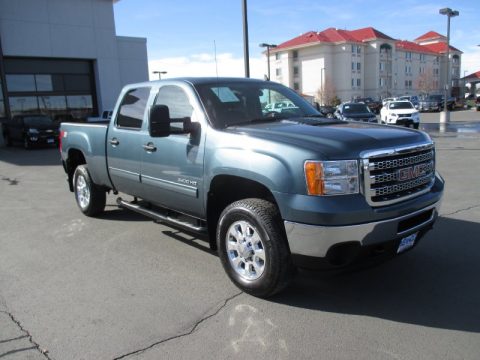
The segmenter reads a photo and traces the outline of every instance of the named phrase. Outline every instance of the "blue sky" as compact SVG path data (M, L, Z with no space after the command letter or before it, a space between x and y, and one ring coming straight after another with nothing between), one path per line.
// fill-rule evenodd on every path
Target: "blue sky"
M447 35L447 17L438 14L440 8L449 7L460 12L460 16L451 19L451 44L463 51L462 68L470 73L480 70L480 35L479 0L435 1L423 1L413 0L391 1L347 0L335 2L304 0L249 0L248 6L250 65L252 77L262 77L266 70L259 43L281 43L310 30L320 31L332 27L351 30L371 26L394 38L410 41L431 30ZM243 56L242 0L183 1L163 0L121 0L114 5L117 35L146 37L150 71L160 70L169 72L163 77L215 75L214 42L216 46L218 70L220 76L242 76L244 71Z

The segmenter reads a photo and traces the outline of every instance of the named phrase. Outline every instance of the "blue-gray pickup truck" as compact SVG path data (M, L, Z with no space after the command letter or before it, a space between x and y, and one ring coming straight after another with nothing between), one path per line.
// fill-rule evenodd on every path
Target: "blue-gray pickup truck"
M88 216L98 216L104 211L107 192L127 194L133 197L132 201L117 198L118 205L188 231L203 234L218 253L226 273L240 289L255 296L268 297L286 288L297 267L318 268L346 268L362 260L389 258L415 246L436 221L445 183L435 169L435 151L433 142L426 133L411 129L325 118L293 90L273 82L248 79L214 78L182 78L129 85L122 90L109 124L84 124L64 123L61 127L61 155L69 186L81 211ZM280 111L271 111L269 103L283 102L293 104Z

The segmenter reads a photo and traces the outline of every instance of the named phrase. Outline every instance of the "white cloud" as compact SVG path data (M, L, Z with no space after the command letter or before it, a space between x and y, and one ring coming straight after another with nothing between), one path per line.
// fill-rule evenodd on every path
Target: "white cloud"
M215 64L215 57L209 54L196 54L184 57L180 57L162 58L149 61L150 76L150 80L156 80L158 75L151 73L154 71L167 71L167 74L162 75L162 79L178 77L215 77L218 69L218 76L223 77L244 77L244 62L243 57L236 58L230 53L217 54L217 64ZM255 78L262 78L266 72L266 58L258 58L250 57L250 77Z
M467 71L466 75L479 71L480 71L480 47L476 46L471 46L463 52L462 56L462 72L461 76L463 77L463 71Z

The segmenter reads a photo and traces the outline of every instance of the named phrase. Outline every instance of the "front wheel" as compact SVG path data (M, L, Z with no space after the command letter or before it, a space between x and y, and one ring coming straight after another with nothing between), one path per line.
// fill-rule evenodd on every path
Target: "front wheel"
M103 212L106 202L106 192L93 182L88 171L87 165L79 165L76 169L73 177L75 197L78 206L83 213L88 216L93 217Z
M260 199L244 199L229 205L221 214L216 234L217 246L222 264L226 272L235 285L245 292L255 296L265 298L271 296L285 288L293 277L294 269L281 217L276 206L270 202Z

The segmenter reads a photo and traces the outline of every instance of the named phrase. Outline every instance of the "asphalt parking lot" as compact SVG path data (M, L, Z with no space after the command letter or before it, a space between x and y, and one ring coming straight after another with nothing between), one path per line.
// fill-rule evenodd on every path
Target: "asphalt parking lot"
M115 196L109 195L107 210L102 217L94 219L81 215L67 186L57 149L24 150L19 147L0 149L0 358L11 359L288 359L480 359L480 181L480 114L474 111L453 112L451 123L443 127L438 124L438 114L422 114L422 124L437 144L437 168L447 182L440 218L435 227L414 250L380 266L359 272L342 274L324 274L302 271L288 290L270 300L262 300L243 294L228 280L215 253L210 252L204 241L115 206Z

